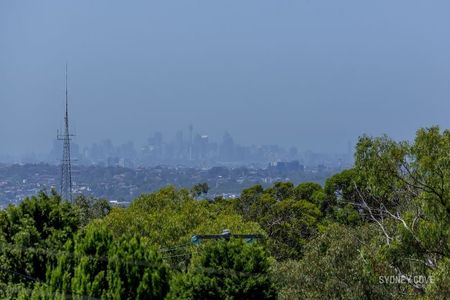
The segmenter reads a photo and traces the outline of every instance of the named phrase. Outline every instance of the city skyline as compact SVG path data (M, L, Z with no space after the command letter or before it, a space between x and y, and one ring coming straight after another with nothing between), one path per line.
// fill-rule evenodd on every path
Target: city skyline
M115 161L123 160L128 161L127 166L154 166L160 164L174 165L181 164L196 166L233 165L243 165L256 164L261 166L278 161L286 161L299 160L302 164L311 165L325 164L330 165L338 165L339 163L350 166L354 142L348 141L346 151L338 152L315 152L308 149L299 149L295 147L282 147L274 144L258 145L243 145L237 142L229 132L225 131L221 137L213 137L202 132L197 132L194 127L192 134L192 144L190 144L190 127L184 130L178 130L172 135L167 137L159 131L149 134L147 138L142 137L141 142L137 144L131 141L123 143L117 143L111 139L106 138L87 145L77 143L76 138L71 144L72 156L77 160L77 164L100 164L107 165ZM63 150L61 141L54 139L48 150L42 153L31 153L27 155L6 156L0 157L0 163L43 163L59 164Z
M2 40L0 51L0 102L0 154L45 152L57 128L61 128L64 93L64 65L67 60L71 67L70 95L72 122L79 144L90 144L108 137L120 144L132 139L137 145L141 136L158 128L166 136L191 123L211 136L221 136L227 129L240 144L251 145L274 144L319 152L344 152L349 140L354 141L362 134L377 136L385 133L396 139L412 139L417 128L439 125L443 128L450 127L448 116L450 110L448 77L450 68L448 36L450 28L446 12L450 7L448 2L439 1L434 5L427 5L419 1L380 1L364 4L359 1L292 1L281 6L269 1L250 1L235 3L204 3L200 1L149 2L136 0L135 5L125 6L116 1L45 1L4 1L0 3L0 33Z

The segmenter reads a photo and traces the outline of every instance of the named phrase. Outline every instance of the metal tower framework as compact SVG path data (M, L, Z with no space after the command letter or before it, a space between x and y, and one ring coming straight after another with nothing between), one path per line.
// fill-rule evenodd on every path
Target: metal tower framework
M63 157L61 163L61 176L60 191L62 198L66 200L71 202L73 200L72 195L72 170L70 152L70 141L72 136L69 132L69 124L68 101L68 84L67 65L66 63L65 74L65 109L64 126L64 130L63 134L57 133L57 139L63 141Z

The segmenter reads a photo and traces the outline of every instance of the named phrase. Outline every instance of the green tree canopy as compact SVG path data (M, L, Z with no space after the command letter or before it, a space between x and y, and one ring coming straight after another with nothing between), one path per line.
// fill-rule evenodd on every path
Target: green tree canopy
M31 283L29 277L38 280L45 280L47 269L55 263L58 251L63 248L64 243L71 238L80 226L80 218L79 211L70 204L64 201L55 193L48 195L42 191L37 196L25 199L17 206L11 205L4 210L0 210L0 282L23 283L27 284Z
M57 266L49 275L48 286L52 288L51 291L63 297L66 295L85 296L108 299L163 299L169 288L168 284L170 276L168 267L159 253L150 246L147 239L136 236L125 235L117 239L113 239L111 232L102 224L94 222L78 233L73 243L69 241L64 252L59 256Z
M236 240L232 239L231 241L213 241L203 246L199 250L199 254L194 256L189 266L188 271L175 277L171 283L171 288L168 299L276 299L276 291L274 283L270 274L270 261L263 248L255 244L247 244L241 240Z

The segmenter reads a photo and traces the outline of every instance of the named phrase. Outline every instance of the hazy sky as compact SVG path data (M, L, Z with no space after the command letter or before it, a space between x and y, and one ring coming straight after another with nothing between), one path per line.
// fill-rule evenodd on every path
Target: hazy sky
M76 131L78 143L86 144L110 137L116 144L132 139L138 146L154 131L161 130L168 139L180 128L186 129L192 122L196 131L220 137L226 129L242 144L278 144L323 152L346 151L347 142L364 133L376 135L386 133L396 138L411 138L418 127L434 125L450 128L450 1L378 0L291 0L266 1L258 0L172 0L149 1L73 0L37 1L1 0L0 5L0 153L43 152L49 150L57 128L62 127L64 91L64 64L69 62L69 87L72 124Z

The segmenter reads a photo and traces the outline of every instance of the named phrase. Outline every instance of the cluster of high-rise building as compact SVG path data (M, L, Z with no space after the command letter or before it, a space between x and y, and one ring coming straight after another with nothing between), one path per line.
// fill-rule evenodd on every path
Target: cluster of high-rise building
M72 157L77 160L77 164L131 167L165 165L181 165L197 167L210 167L219 165L230 166L246 165L265 166L279 162L297 161L302 165L310 166L325 165L335 167L343 167L350 166L352 162L351 153L339 154L321 154L310 152L300 152L294 147L288 149L275 145L266 145L258 146L254 145L244 146L236 143L230 133L225 132L223 136L216 140L205 134L195 133L191 125L186 132L178 130L174 136L166 140L161 132L156 132L150 135L142 146L137 146L132 142L116 145L109 139L83 148L75 143L72 144ZM61 145L56 140L46 162L58 163L62 152Z

